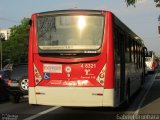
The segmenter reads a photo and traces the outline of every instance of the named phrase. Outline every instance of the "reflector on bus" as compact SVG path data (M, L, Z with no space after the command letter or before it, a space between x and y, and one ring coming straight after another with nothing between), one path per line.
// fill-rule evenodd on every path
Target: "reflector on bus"
M104 65L104 66L96 79L103 87L104 85L105 75L106 69L106 65Z
M35 81L36 85L42 81L42 78L38 70L34 64L34 71Z

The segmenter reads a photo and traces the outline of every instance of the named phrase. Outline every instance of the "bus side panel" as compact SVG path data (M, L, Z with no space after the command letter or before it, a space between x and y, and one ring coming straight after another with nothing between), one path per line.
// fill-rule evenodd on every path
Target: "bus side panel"
M114 80L115 76L114 71L115 71L114 64L114 49L113 36L113 32L112 23L113 25L112 18L112 13L108 12L107 11L106 19L107 23L106 21L105 28L105 33L106 33L104 38L106 39L103 41L108 41L106 42L107 46L107 63L106 67L107 65L106 74L106 80L104 86L104 88L110 89L114 88Z
M35 30L34 28L35 24L35 20L36 16L34 13L34 16L33 14L31 18L32 22L32 23L30 27L30 34L29 41L28 56L28 72L29 86L29 103L32 104L36 104L36 99L34 87L35 87L34 77L33 66L33 45L35 38L34 40L35 34Z
M28 56L28 75L29 83L29 87L34 87L35 86L33 78L34 78L33 73L33 45L34 41L33 43L34 37L34 14L32 17L32 25L30 27L30 32L29 41Z
M103 102L103 106L109 106L114 107L114 81L115 77L114 70L115 72L114 63L114 50L113 33L113 24L112 26L113 22L112 13L108 12L107 11L106 19L104 39L105 42L104 42L107 47L107 62L106 67L107 65L106 70L106 80L104 86L104 91Z

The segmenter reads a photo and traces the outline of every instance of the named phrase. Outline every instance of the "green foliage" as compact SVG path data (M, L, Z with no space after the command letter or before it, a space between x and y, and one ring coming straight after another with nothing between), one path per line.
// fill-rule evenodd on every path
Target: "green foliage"
M132 5L135 6L135 5L138 0L125 0L125 1L127 5L128 6ZM154 0L155 4L156 2L156 7L160 7L160 0ZM139 1L140 1L141 0L139 0ZM144 0L142 0L142 1L143 1Z
M31 19L27 18L24 18L21 22L21 24L17 26L13 26L11 29L11 33L9 39L7 41L3 42L3 60L8 60L12 63L22 63L27 62L28 47L29 31L29 20Z
M135 6L135 3L138 1L136 0L125 0L125 2L127 3L127 7L128 6L132 5Z
M3 41L5 40L5 37L3 33L0 33L0 40Z

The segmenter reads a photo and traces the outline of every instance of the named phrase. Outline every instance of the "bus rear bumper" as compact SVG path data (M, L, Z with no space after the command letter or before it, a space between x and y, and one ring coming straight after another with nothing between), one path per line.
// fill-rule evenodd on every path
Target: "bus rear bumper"
M112 89L105 89L102 87L63 87L43 87L37 86L39 87L29 87L29 103L32 104L48 105L57 106L66 106L83 107L114 107L114 90Z

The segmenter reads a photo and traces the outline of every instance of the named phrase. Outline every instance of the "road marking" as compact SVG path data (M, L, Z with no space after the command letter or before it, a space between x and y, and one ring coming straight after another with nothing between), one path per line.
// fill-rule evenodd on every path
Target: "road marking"
M57 107L53 107L51 108L41 112L29 117L24 119L25 120L32 120L38 117L48 113L61 107L59 106L55 106Z
M140 102L140 103L137 110L134 112L133 116L134 116L133 120L135 120L135 119L138 115L141 107L143 103L149 92L155 80L155 74L152 79L152 81L149 87L145 93L141 101Z

